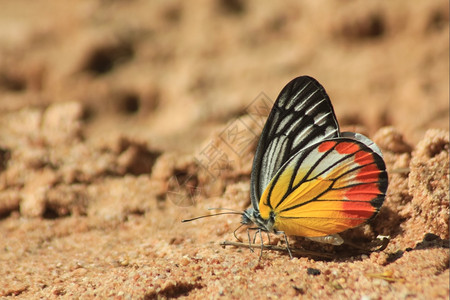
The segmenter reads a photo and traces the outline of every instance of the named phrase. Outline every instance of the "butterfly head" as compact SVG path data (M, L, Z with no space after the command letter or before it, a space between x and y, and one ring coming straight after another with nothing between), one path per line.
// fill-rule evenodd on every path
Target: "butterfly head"
M270 232L276 232L276 231L273 226L274 226L275 220L275 216L272 211L268 219L265 219L261 216L259 211L254 209L252 206L244 211L242 215L241 224L247 225L251 225L254 224L260 229L263 231Z

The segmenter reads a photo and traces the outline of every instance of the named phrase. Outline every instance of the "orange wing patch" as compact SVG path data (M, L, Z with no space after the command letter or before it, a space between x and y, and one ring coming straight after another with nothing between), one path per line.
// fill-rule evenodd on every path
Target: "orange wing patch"
M260 200L260 212L262 218L267 219L271 213L275 215L274 228L289 235L311 237L324 236L340 232L360 225L375 215L382 203L387 186L387 178L383 161L381 157L363 144L354 140L346 138L338 138L320 143L298 153L282 167L267 187Z

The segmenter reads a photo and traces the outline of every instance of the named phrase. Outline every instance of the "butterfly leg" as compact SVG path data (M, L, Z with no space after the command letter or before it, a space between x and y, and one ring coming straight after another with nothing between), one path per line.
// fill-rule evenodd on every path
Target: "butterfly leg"
M256 243L256 239L257 235L258 234L260 230L257 228L255 228L255 232L252 243L255 244Z
M250 248L251 252L255 252L254 251L252 247L252 244L255 244L256 242L256 238L259 232L261 238L261 242L262 244L262 239L261 230L258 228L248 228L247 231L249 243L249 250ZM250 236L250 230L255 230L255 233L252 240Z
M250 229L252 228L247 228L247 232L249 244L249 248L251 252L255 252L254 251L252 247L251 239L250 234Z
M263 239L262 236L261 229L256 230L258 231L260 237L261 245L260 255L258 261L260 261L261 260L264 247Z
M286 245L290 258L290 259L294 259L293 258L289 245L289 243L287 237L287 235L282 231L278 231L277 234L282 234L284 237Z
M249 248L253 253L254 251L251 245L256 243L256 238L259 234L261 245L261 250L259 260L261 260L264 247L264 243L262 235L262 230L259 228L248 228L247 231L247 233L249 241ZM250 230L255 230L255 233L252 240L250 236ZM270 237L268 232L266 232L268 236L270 242Z
M236 234L237 230L238 230L244 225L240 225L237 229L236 227L236 230L234 230L233 234L237 241L242 242L240 243L244 242L239 238L238 238Z

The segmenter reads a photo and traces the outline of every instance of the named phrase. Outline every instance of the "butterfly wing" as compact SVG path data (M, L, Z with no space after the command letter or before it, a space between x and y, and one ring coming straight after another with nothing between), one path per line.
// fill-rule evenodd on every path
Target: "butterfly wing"
M294 79L285 86L280 93L271 111L261 134L254 159L251 177L251 197L253 209L258 209L260 199L265 189L280 168L296 153L308 146L322 140L339 136L339 127L329 98L323 87L314 78L303 76Z
M275 218L274 228L287 234L308 237L319 237L341 232L347 229L355 227L375 216L383 202L388 184L384 161L373 147L374 143L365 137L358 139L347 137L339 137L320 142L310 146L296 153L276 174L262 195L259 208L261 217L266 220L271 217Z

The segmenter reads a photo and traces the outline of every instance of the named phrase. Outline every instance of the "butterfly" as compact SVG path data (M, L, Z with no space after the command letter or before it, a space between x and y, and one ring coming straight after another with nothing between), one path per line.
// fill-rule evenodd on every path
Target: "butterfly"
M388 185L388 178L384 161L380 150L373 141L361 134L350 132L341 132L330 100L325 90L319 82L308 76L301 76L290 81L281 91L267 119L257 146L252 168L250 194L252 206L242 213L241 224L254 226L257 231L284 235L289 253L292 257L286 236L302 236L316 241L338 245L343 244L343 239L337 234L348 229L356 227L375 217L383 203Z

